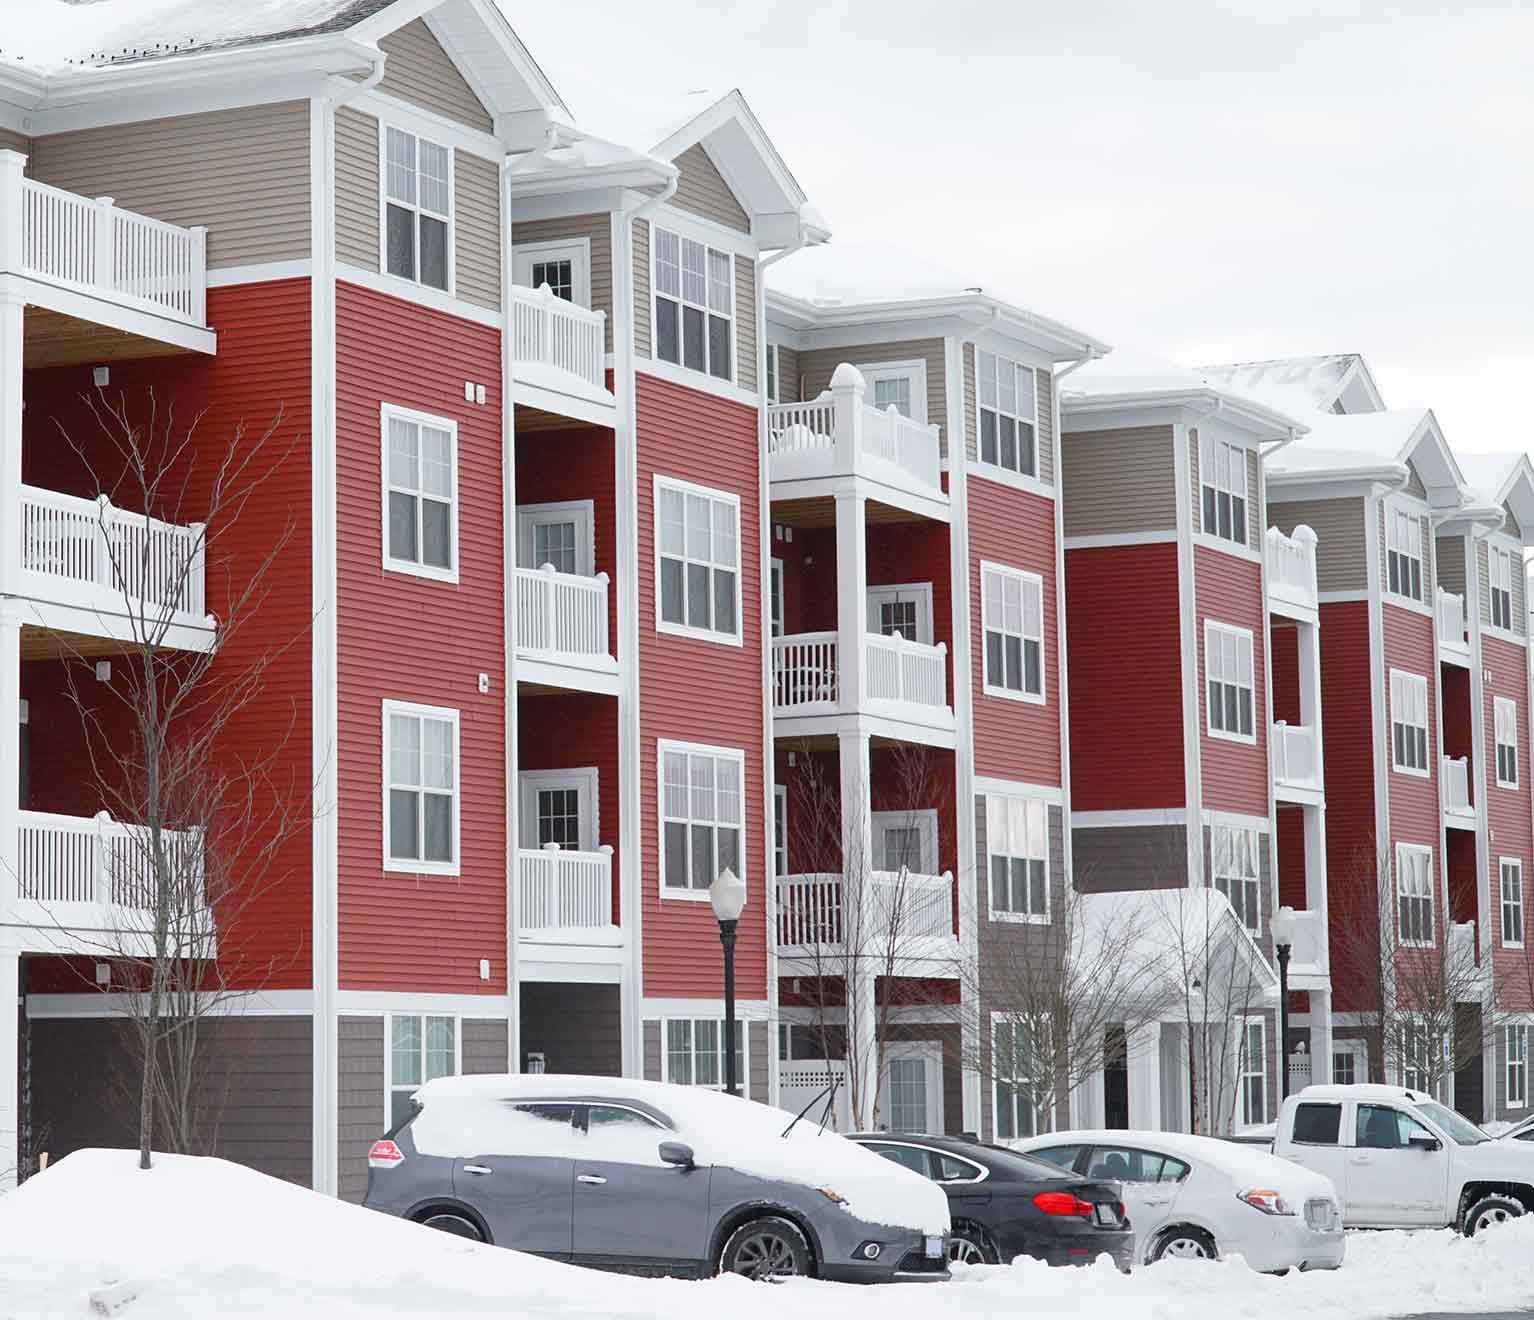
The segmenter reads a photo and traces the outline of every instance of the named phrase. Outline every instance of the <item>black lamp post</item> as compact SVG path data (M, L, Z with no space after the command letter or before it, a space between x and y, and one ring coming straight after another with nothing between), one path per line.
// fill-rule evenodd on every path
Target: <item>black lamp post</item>
M719 924L723 956L725 1014L724 1041L726 1094L738 1095L736 1067L736 1030L734 964L737 924L746 902L746 884L727 866L710 887L709 894L712 907Z
M1289 1094L1288 1046L1287 1040L1289 1005L1288 975L1293 943L1296 914L1290 906L1281 906L1270 921L1279 973L1280 993L1278 1016L1279 1024L1279 1062L1281 1099L1287 1099Z

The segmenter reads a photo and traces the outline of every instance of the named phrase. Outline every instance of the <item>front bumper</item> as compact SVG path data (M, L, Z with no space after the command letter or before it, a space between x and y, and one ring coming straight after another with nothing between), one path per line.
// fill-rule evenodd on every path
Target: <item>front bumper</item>
M945 1239L940 1239L940 1253L934 1257L928 1253L926 1237L911 1234L896 1238L880 1237L881 1251L877 1259L869 1260L856 1256L850 1259L835 1259L827 1252L827 1258L820 1262L819 1276L832 1281L860 1283L940 1282L950 1278Z

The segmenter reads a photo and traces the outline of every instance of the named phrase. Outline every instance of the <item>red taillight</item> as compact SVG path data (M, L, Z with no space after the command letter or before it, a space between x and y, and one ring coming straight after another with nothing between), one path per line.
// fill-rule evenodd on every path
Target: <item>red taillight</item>
M381 1139L372 1144L369 1153L368 1160L370 1168L394 1168L405 1160L405 1155L394 1140Z
M1093 1212L1093 1206L1069 1192L1042 1192L1033 1197L1033 1204L1045 1214L1057 1216L1090 1217Z

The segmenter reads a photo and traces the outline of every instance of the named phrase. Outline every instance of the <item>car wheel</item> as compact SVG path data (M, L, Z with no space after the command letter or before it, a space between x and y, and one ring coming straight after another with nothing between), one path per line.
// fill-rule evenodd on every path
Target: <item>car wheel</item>
M799 1228L787 1219L773 1216L753 1220L736 1229L728 1239L720 1255L719 1266L720 1273L735 1273L756 1280L812 1275L812 1258L808 1243Z
M948 1243L949 1262L970 1265L993 1264L998 1262L999 1257L980 1230L967 1226L953 1230Z
M1503 1194L1490 1194L1477 1201L1466 1214L1463 1231L1467 1237L1472 1236L1486 1228L1521 1216L1526 1212L1523 1204L1514 1198Z
M1157 1239L1148 1258L1153 1262L1168 1259L1191 1259L1212 1260L1218 1258L1214 1240L1206 1233L1201 1230L1187 1226L1179 1226L1164 1231Z
M484 1236L473 1222L462 1215L452 1211L434 1211L419 1217L416 1222L433 1229L476 1241L485 1241Z

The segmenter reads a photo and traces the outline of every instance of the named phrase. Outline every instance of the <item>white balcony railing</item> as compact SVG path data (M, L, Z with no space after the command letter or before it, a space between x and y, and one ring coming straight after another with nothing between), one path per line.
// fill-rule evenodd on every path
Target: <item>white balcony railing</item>
M612 926L612 848L605 845L595 852L566 851L551 843L538 850L524 849L518 851L518 928L520 932L562 930L589 930Z
M1302 524L1287 535L1274 526L1266 532L1266 570L1270 597L1313 607L1317 604L1316 556L1317 536L1309 526Z
M89 819L25 811L19 813L19 897L59 913L61 921L69 905L95 905L117 909L122 913L153 913L157 894L146 829L113 821L105 812ZM167 848L194 850L188 865L185 856L176 862L177 891L187 888L181 882L187 876L200 876L200 837L196 832L166 833ZM143 921L135 921L133 927L141 930Z
M1314 726L1292 725L1284 721L1276 721L1272 727L1274 777L1279 784L1307 788L1318 787L1320 780L1320 762Z
M775 712L791 713L807 707L835 707L838 699L838 635L834 631L776 637L772 641L773 701Z
M900 953L898 940L947 938L953 935L953 881L951 873L934 876L906 872L872 871L862 899L867 909L855 924L868 947L864 952ZM845 943L848 923L846 887L841 873L811 873L777 878L777 936L780 947L819 949L841 948Z
M0 268L199 327L206 323L206 229L174 226L115 206L111 198L91 199L23 177L24 157L10 151L0 153Z
M556 295L546 284L535 290L517 285L512 291L513 351L519 374L529 365L542 366L577 378L588 386L605 391L605 313L589 310Z
M1469 780L1468 761L1466 757L1454 758L1443 756L1441 760L1441 791L1444 810L1467 815L1473 811L1469 793Z
M1320 911L1312 909L1298 909L1293 912L1291 956L1291 977L1324 973L1328 965L1328 951L1326 931L1321 919Z
M1436 592L1435 610L1438 641L1441 646L1464 651L1468 646L1466 627L1465 600L1463 595L1440 589Z
M1449 976L1452 984L1463 986L1467 981L1480 975L1484 969L1477 971L1481 964L1476 923L1472 921L1459 923L1451 922L1448 929L1447 959Z
M179 526L113 507L104 497L88 500L26 485L21 491L21 572L29 594L66 604L76 604L116 613L144 611L151 620L206 622L204 541L202 525Z
M841 694L838 633L826 632L780 636L772 640L772 675L774 711L779 714L823 713L837 709ZM865 634L865 697L871 701L904 703L943 709L947 707L946 644L930 645L908 641L903 637Z
M924 485L936 488L941 486L941 467L937 427L915 422L905 416L891 405L883 411L868 407L863 410L862 453L895 465Z
M885 637L869 634L866 638L866 686L869 699L902 702L935 707L946 707L946 646L941 643L934 646L910 641L899 635Z
M515 569L518 650L569 663L588 663L595 659L610 660L608 596L609 577L603 572L593 578L560 573L548 564L539 569L521 568Z

